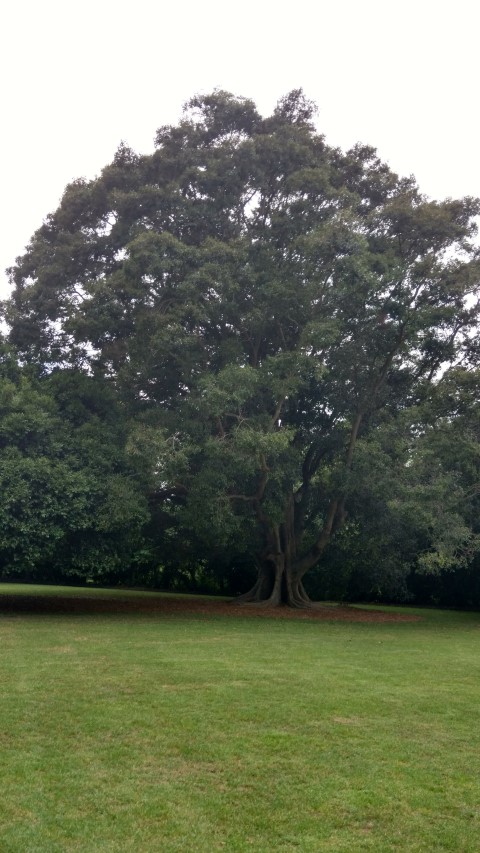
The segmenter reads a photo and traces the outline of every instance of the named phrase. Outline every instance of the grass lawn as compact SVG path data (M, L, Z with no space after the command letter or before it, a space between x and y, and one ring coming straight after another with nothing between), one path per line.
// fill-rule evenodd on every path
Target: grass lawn
M228 615L128 612L108 613L14 612L1 605L4 593L59 594L59 589L0 585L0 777L3 783L0 810L0 853L57 853L107 851L209 853L216 851L266 853L388 851L447 851L479 853L480 843L480 614L420 610L420 622L365 623L245 617L232 611ZM69 595L116 596L110 591L69 591Z

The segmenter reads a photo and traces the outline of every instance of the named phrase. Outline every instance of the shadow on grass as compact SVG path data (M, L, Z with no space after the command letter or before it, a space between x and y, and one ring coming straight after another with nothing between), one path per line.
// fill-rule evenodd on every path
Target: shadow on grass
M0 613L36 614L52 615L57 613L64 614L133 614L137 613L142 614L163 609L150 602L137 601L133 599L100 598L73 596L46 596L1 594L0 599Z
M326 605L317 609L298 610L287 607L265 608L236 607L224 599L181 596L128 597L110 596L106 592L100 596L76 595L37 595L4 593L0 594L0 614L70 615L107 614L122 616L139 615L188 617L193 616L210 617L223 616L253 618L264 617L278 619L317 620L376 623L381 622L411 622L418 621L420 617L386 610L371 610L334 605Z

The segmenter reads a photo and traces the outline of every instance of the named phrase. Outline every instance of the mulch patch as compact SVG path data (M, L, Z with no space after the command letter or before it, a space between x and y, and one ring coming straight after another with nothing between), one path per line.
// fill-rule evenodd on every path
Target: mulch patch
M363 609L340 605L319 605L307 610L298 610L287 607L265 608L253 606L236 606L230 602L181 596L124 598L111 597L38 596L3 594L0 597L0 612L14 613L40 613L47 614L60 613L83 614L106 613L124 615L131 614L169 616L197 615L202 617L227 616L258 618L318 620L379 623L396 622L418 622L421 617L386 611Z

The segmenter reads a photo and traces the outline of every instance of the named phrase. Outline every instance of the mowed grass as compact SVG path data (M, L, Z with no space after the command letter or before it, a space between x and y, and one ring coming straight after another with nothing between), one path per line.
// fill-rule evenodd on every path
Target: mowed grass
M0 780L0 853L48 853L72 851L199 852L342 851L473 851L480 850L480 614L421 611L421 622L379 624L236 617L176 616L168 619L157 614L11 614L2 609L1 594L20 589L0 584Z

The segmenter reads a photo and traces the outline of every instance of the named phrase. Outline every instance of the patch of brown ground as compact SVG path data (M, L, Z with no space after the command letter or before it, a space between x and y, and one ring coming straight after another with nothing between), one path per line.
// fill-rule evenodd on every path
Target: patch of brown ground
M317 605L312 609L298 610L287 607L265 608L253 606L236 606L230 602L206 598L190 598L186 596L146 597L123 598L119 597L59 596L36 596L7 594L0 596L0 612L37 613L62 613L85 614L106 613L123 615L130 614L142 614L157 615L161 617L196 615L203 617L222 616L230 616L250 618L259 618L318 620L379 623L392 622L418 622L420 617L386 610L371 610L339 605Z

